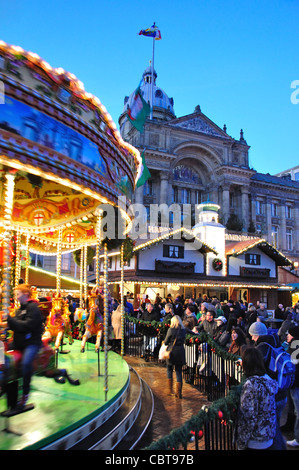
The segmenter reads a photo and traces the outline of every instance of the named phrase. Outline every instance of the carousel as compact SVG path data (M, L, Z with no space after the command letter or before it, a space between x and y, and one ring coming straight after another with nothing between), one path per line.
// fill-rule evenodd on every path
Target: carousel
M108 300L109 296L107 266L109 243L119 246L121 253L131 223L127 211L141 168L141 158L137 149L123 141L111 117L98 98L85 91L84 86L74 75L60 68L54 68L36 54L0 41L0 80L3 97L0 106L0 167L1 171L0 192L0 216L2 316L12 315L17 306L12 294L21 279L21 264L25 265L25 283L30 285L29 253L57 256L56 288L45 322L44 344L55 352L57 368L57 353L61 348L64 338L68 338L71 348L69 353L58 360L64 364L68 361L72 369L73 341L69 334L68 307L61 291L61 256L75 250L80 256L80 304L76 315L82 322L95 322L98 296L103 300L103 314L101 333L104 339L104 374L99 373L99 356L96 376L104 380L104 400L108 402ZM86 279L88 250L92 245L96 251L96 279L94 289L89 293ZM120 220L123 233L116 233L116 241L107 230L107 225ZM100 279L99 253L104 253L104 274ZM4 340L1 362L4 368L7 346ZM22 444L15 444L25 447L32 443L30 433ZM98 335L99 329L89 327L89 336ZM86 355L81 354L80 359L88 370ZM2 444L0 434L0 448L9 448L9 444ZM123 307L123 284L120 290ZM107 221L107 217L112 211L113 217ZM85 308L88 303L90 312ZM33 297L39 295L33 291ZM99 385L96 381L97 393Z

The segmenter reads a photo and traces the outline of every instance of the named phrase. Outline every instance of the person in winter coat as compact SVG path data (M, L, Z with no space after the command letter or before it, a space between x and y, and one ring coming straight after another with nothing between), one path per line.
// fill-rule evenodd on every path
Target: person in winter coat
M157 306L155 304L155 306L151 303L146 303L146 308L144 312L142 314L140 318L144 321L149 322L160 322L161 316L160 312ZM148 352L149 353L153 354L156 344L156 338L145 335L143 337L143 350L141 356L142 357L146 357Z
M24 408L28 400L30 390L30 386L33 369L33 362L42 344L43 320L42 312L41 312L35 299L30 299L31 295L31 286L24 284L20 284L15 290L16 298L20 305L20 308L16 311L15 316L8 316L7 321L8 330L9 329L13 331L13 349L21 351L22 355L21 364L21 371L23 382L23 392L22 397L17 406L20 410Z
M264 359L264 362L267 373L274 379L277 379L269 370L269 365L271 357L271 347L277 348L281 346L279 338L277 334L269 334L266 325L261 321L257 321L251 325L248 331L249 334L252 338L255 347L261 352ZM277 428L273 446L273 450L286 450L286 445L280 429L280 421L282 412L287 402L287 390L279 390L275 397L276 406L277 424Z
M237 327L233 327L231 333L231 337L232 341L229 347L228 352L234 354L235 354L241 357L242 353L247 345L246 341L246 337L244 333L241 328Z
M159 322L161 318L161 315L159 310L158 307L149 302L150 303L146 303L146 308L144 312L143 312L141 316L141 320L146 321L151 321L149 322L155 321Z
M291 355L291 359L294 364L296 364L295 377L294 383L290 389L290 394L293 401L295 414L294 436L294 440L287 441L287 445L294 447L299 447L299 326L292 326L289 330L287 341L289 345L288 353Z
M242 363L243 369L246 379L243 385L240 400L240 404L236 421L235 432L237 446L238 450L262 450L269 449L272 445L276 430L275 394L277 393L278 387L277 382L269 377L266 372L262 355L258 349L253 347L247 347L242 354Z
M192 331L194 327L196 327L198 323L198 321L195 314L193 305L189 304L188 305L186 309L183 319L183 321L184 327L188 330Z
M181 319L178 315L174 315L171 320L170 327L167 332L164 342L167 347L171 350L170 358L166 360L167 370L168 388L169 394L172 394L173 382L173 367L175 368L176 378L176 388L175 397L182 399L182 368L186 361L185 358L185 350L184 346L186 334L185 328Z
M211 310L208 310L206 315L206 319L200 323L200 325L196 327L198 333L202 332L203 331L211 336L213 339L215 335L218 327L216 322L215 319L215 312Z
M284 343L282 342L287 341L287 337L289 329L290 328L293 326L296 326L296 322L294 320L294 314L292 313L288 313L286 318L281 325L279 329L277 334L278 334L281 343Z
M223 316L219 316L215 319L217 326L217 328L214 335L214 339L220 346L225 347L226 345L229 341L230 334L227 330L227 321L225 317Z

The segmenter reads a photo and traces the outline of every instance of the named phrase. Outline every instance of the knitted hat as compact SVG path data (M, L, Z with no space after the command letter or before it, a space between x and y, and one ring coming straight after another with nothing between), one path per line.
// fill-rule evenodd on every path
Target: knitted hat
M299 339L299 326L293 326L291 327L290 327L288 331L290 335L294 338Z
M225 317L224 316L220 316L215 319L217 321L222 321L224 323L228 322L227 321Z
M258 336L267 335L267 328L264 323L263 323L259 321L252 323L252 324L249 329L249 334L252 336Z

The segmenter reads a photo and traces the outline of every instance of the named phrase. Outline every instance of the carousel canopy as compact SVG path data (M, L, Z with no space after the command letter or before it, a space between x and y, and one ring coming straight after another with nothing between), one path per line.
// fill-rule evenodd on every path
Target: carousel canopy
M91 245L96 243L96 224L103 205L119 206L122 217L129 223L129 218L126 212L141 168L141 159L138 150L122 140L111 117L98 98L86 92L82 83L72 74L60 68L54 69L36 54L0 41L0 79L4 89L3 103L0 107L0 168L2 175L0 187L0 224L3 232L7 228L18 231L25 237L30 236L30 248L50 254L57 251L57 244L60 236L62 250L75 249L85 244ZM11 207L9 224L6 217L7 205ZM10 192L8 174L12 177L13 186Z

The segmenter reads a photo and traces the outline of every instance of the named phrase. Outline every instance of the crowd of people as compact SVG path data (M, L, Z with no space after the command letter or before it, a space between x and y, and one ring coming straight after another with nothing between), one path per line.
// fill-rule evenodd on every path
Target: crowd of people
M270 320L268 311L264 303L258 301L256 304L239 301L229 300L225 300L221 302L216 298L208 298L207 294L194 299L190 297L185 299L181 296L177 296L173 299L170 294L165 298L161 298L158 294L153 302L146 296L141 303L137 312L127 311L131 315L137 315L137 317L145 321L168 321L174 315L178 315L182 320L183 324L186 329L196 333L203 331L210 334L211 337L222 346L237 354L241 352L241 347L249 337L247 332L253 322L260 321L279 330L278 335L281 343L285 342L287 337L287 333L290 327L299 325L299 303L291 307L284 308L282 304L278 304L274 314L274 319ZM126 309L128 303L126 300Z
M254 450L261 449L285 450L287 445L295 447L299 445L299 304L286 308L280 303L275 310L274 319L270 316L264 303L255 304L230 300L221 302L216 298L200 297L196 299L188 298L183 300L179 295L174 299L169 295L165 300L157 296L153 303L146 296L137 313L138 318L145 321L163 321L170 325L165 341L172 349L172 353L167 362L167 374L169 393L172 393L172 376L174 368L177 377L176 396L182 398L182 369L185 359L185 352L182 346L186 333L199 334L203 331L227 351L241 358L246 380L242 390L240 408L236 426L237 432L236 441L239 449ZM295 381L289 389L279 390L276 378L269 369L271 347L277 348L281 346L290 353L296 364ZM282 435L280 423L283 410L287 404L292 412L288 414L293 423L294 439L286 442ZM285 426L288 427L289 417Z
M166 362L168 389L169 394L173 394L173 370L176 375L175 396L182 399L182 368L186 362L184 345L187 332L197 335L203 332L208 335L225 350L240 357L246 379L242 389L239 411L236 423L236 441L239 449L267 449L284 450L286 445L299 447L299 304L285 308L280 303L275 311L274 323L277 319L279 328L269 328L267 307L262 303L252 304L229 300L221 302L216 298L201 297L182 299L181 295L173 298L169 294L166 299L157 296L154 303L146 296L142 301L138 310L134 310L132 299L129 293L124 299L124 312L147 322L164 322L169 327L164 342L171 354ZM18 407L23 410L28 400L32 370L32 362L41 345L42 316L35 302L30 299L30 286L20 285L15 291L21 306L14 316L8 316L7 322L9 327L14 333L15 348L23 351L22 369L23 383L23 392ZM289 389L279 389L275 375L271 374L269 350L282 346L289 352L296 367L295 379ZM109 301L109 323L114 332L113 348L119 350L121 335L121 311L119 302L110 296ZM281 431L280 423L282 413L288 403L292 424L294 439L285 443ZM70 310L75 307L75 301L69 303Z

